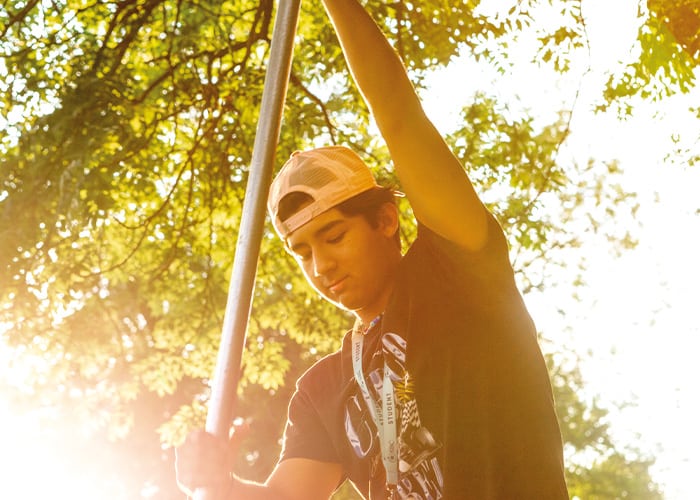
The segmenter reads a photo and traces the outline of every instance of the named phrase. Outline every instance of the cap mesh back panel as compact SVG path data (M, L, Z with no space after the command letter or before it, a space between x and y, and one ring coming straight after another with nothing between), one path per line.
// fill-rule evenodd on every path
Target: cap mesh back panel
M337 179L336 176L331 173L328 169L315 167L317 168L310 168L298 169L290 174L289 183L290 186L304 185L316 189L320 188Z

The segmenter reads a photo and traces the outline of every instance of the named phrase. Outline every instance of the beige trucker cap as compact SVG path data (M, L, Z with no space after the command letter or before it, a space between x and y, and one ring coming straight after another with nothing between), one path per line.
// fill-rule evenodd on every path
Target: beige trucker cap
M268 210L275 229L283 240L291 233L315 217L358 194L373 188L379 187L369 169L359 156L347 147L339 146L330 146L304 151L296 151L281 169L272 183L268 198ZM280 201L287 195L294 192L300 192L308 195L314 200L283 222L278 215Z

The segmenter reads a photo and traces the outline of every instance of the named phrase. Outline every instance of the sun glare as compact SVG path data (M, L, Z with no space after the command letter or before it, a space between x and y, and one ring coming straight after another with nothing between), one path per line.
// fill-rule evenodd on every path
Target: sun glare
M0 468L3 478L3 498L18 500L43 500L49 498L60 500L93 500L97 498L106 498L97 478L79 474L80 466L86 466L84 470L89 470L90 457L79 457L69 449L59 449L51 443L42 427L41 422L45 410L35 407L23 409L12 398L11 393L20 383L20 372L24 372L13 357L17 354L4 343L0 336L0 443ZM6 329L0 329L0 334L4 333Z
M104 498L104 492L99 489L93 478L71 476L71 471L67 470L68 464L75 463L74 457L69 457L70 451L50 449L42 441L42 434L37 420L29 415L16 415L9 412L4 404L0 411L0 426L3 446L0 452L0 468L3 472L3 497L21 500L41 500L49 498L60 500L85 500L99 498Z

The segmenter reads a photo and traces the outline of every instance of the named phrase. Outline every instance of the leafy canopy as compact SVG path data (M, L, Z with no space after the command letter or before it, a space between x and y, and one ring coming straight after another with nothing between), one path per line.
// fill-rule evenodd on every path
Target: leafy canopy
M18 413L50 408L54 432L46 441L63 446L62 433L83 429L85 447L97 443L120 463L100 471L134 498L145 484L155 484L162 498L173 496L170 457L160 447L177 444L191 427L203 422L220 330L257 119L276 5L270 0L102 0L26 0L0 10L0 123L5 131L0 138L0 321L4 349L12 352L2 390ZM633 235L610 228L606 220L635 211L634 197L618 185L619 167L613 159L593 158L582 164L559 154L569 133L570 113L564 109L555 122L538 126L532 116L513 113L484 88L463 111L463 124L447 138L511 238L514 262L524 291L546 288L562 274L577 283L582 276L565 252L581 244L581 234L566 230L586 210L586 231L600 231L613 246L633 246ZM264 477L276 457L286 403L296 377L322 355L335 349L351 318L318 299L268 228L263 241L237 411L254 428L241 461L251 477ZM574 53L588 44L580 2L529 0L497 6L490 2L426 0L389 2L368 0L365 5L386 31L419 87L428 73L447 64L459 53L472 54L476 62L508 73L509 51L523 34L534 33L539 42L532 58L565 74ZM277 159L318 142L352 145L387 183L395 183L385 146L373 135L368 111L348 77L337 41L318 1L304 1ZM600 109L613 104L630 111L630 97L657 98L691 88L698 59L697 6L677 0L640 6L638 58L610 78ZM603 411L587 407L574 391L576 371L564 370L554 377L569 444L577 451L596 446L601 460L594 466L573 465L569 473L582 497L612 472L615 485L632 470L646 473L650 462L622 457L607 439ZM411 238L410 210L403 205L405 238ZM542 8L554 12L554 22L540 23ZM637 495L641 474L635 474L634 498L659 498Z

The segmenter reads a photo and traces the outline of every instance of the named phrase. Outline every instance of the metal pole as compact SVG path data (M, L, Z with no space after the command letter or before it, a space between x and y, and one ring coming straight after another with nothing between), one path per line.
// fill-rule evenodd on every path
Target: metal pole
M272 38L270 55L265 80L261 106L243 207L220 344L205 429L218 437L227 438L232 421L248 320L250 313L256 271L264 225L267 196L271 181L290 71L296 30L301 0L279 0ZM194 496L196 500L212 499L205 489L199 488Z

